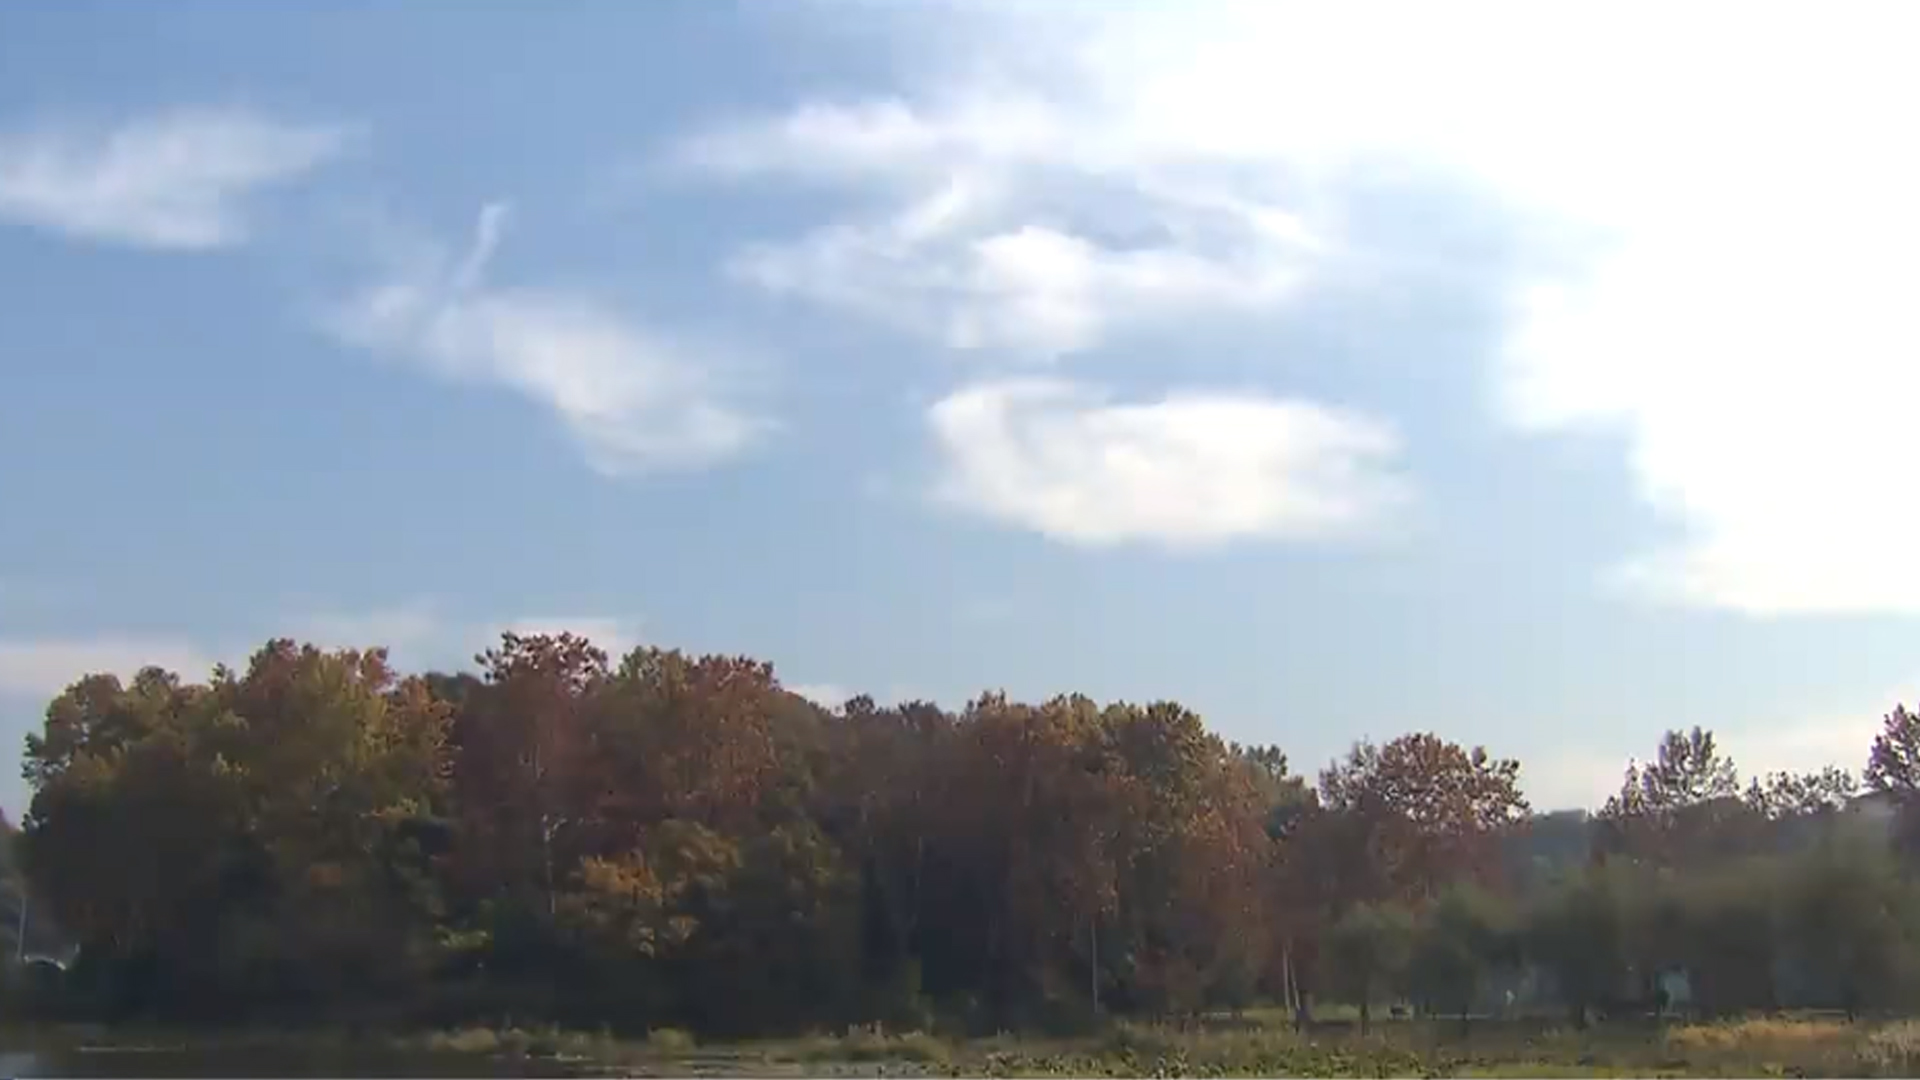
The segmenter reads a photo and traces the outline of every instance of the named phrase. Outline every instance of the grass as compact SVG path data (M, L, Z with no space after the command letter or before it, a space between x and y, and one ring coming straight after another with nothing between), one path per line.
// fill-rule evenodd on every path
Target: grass
M1299 1035L1275 1013L1251 1012L1177 1024L1118 1021L1089 1037L1053 1038L1004 1035L980 1039L950 1039L927 1033L868 1026L798 1038L704 1045L683 1030L658 1027L641 1040L546 1028L469 1028L394 1039L393 1051L523 1059L571 1073L634 1075L1144 1076L1571 1077L1608 1076L1920 1076L1920 1019L1850 1023L1828 1016L1780 1016L1695 1024L1618 1023L1581 1030L1536 1020L1477 1021L1464 1033L1455 1021L1378 1020L1366 1036L1339 1019ZM188 1038L198 1051L285 1043L265 1031ZM283 1037L316 1049L354 1040L309 1032ZM155 1043L154 1033L115 1030L107 1042L123 1046ZM177 1044L184 1038L175 1031L159 1041Z
M1341 1023L1301 1035L1271 1017L1252 1015L1231 1023L1148 1024L1120 1022L1092 1039L1046 1041L1011 1038L945 1044L945 1053L882 1054L879 1061L910 1061L955 1075L1020 1076L1462 1076L1491 1077L1688 1076L1920 1076L1920 1021L1847 1023L1830 1017L1770 1017L1709 1024L1658 1026L1649 1023L1604 1025L1582 1030L1535 1021L1478 1021L1463 1032L1455 1021L1380 1021L1367 1036ZM910 1046L915 1036L891 1036L889 1046ZM838 1060L864 1060L853 1052L844 1052Z

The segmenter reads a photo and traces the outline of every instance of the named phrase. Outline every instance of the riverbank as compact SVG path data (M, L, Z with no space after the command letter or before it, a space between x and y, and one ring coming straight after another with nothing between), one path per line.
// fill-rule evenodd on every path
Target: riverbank
M1118 1023L1100 1034L1078 1038L1011 1036L964 1040L870 1029L798 1038L703 1044L671 1028L637 1039L546 1029L476 1028L398 1036L336 1031L195 1032L63 1026L0 1031L13 1076L161 1076L342 1075L541 1077L632 1076L1458 1076L1491 1077L1655 1076L1910 1076L1920 1069L1920 1021L1850 1023L1820 1018L1768 1018L1707 1025L1601 1025L1583 1032L1536 1022L1478 1022L1463 1031L1456 1022L1384 1021L1367 1035L1331 1024L1307 1036L1257 1014L1240 1020L1183 1026Z

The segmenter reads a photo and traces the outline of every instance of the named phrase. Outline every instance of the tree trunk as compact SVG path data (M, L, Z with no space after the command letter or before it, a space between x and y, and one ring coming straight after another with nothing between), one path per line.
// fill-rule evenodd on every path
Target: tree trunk
M1089 975L1092 1010L1097 1017L1100 1010L1097 917L1089 917L1090 955Z

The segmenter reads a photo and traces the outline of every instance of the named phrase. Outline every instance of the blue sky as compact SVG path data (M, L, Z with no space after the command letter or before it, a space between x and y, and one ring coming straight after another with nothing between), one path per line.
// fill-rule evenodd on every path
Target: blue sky
M502 628L579 628L614 648L641 641L758 655L823 699L847 689L960 703L981 689L1186 701L1229 737L1278 743L1311 770L1355 740L1424 728L1520 757L1536 803L1593 804L1666 727L1708 724L1747 771L1859 763L1880 717L1920 675L1920 598L1902 428L1917 381L1915 152L1888 139L1912 94L1897 9L1847 9L1801 25L1750 8L1516 5L834 3L8 5L0 21L0 742L15 747L54 691L79 672L161 662L195 675L282 632L338 645L388 643L406 665L456 665ZM0 802L17 814L26 789L9 778Z

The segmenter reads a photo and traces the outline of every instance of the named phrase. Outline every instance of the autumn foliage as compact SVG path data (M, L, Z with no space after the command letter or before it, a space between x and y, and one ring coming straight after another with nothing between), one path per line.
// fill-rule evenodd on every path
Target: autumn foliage
M1519 793L1520 764L1422 732L1358 746L1309 783L1277 748L1229 745L1174 702L1100 704L1079 695L1026 704L989 692L951 713L925 701L882 707L862 696L828 710L784 690L768 664L644 647L616 660L577 636L505 636L471 674L399 675L381 650L335 652L273 640L241 671L218 669L198 684L162 670L82 679L53 701L25 756L34 798L18 845L29 887L80 952L67 977L70 1007L99 1015L185 1019L346 1018L435 1024L513 1018L642 1029L674 1024L727 1035L875 1022L920 1026L940 1020L985 1028L1079 1023L1101 1013L1181 1014L1248 1004L1404 993L1464 1013L1492 966L1533 958L1558 968L1580 1002L1610 996L1637 969L1607 881L1582 876L1589 861L1613 858L1621 873L1754 844L1844 803L1851 778L1780 776L1738 792L1707 734L1674 735L1575 844L1554 849ZM1887 790L1913 791L1912 720L1892 718L1871 775ZM1851 877L1793 893L1809 920L1834 917ZM1619 948L1598 958L1571 937L1611 933Z

